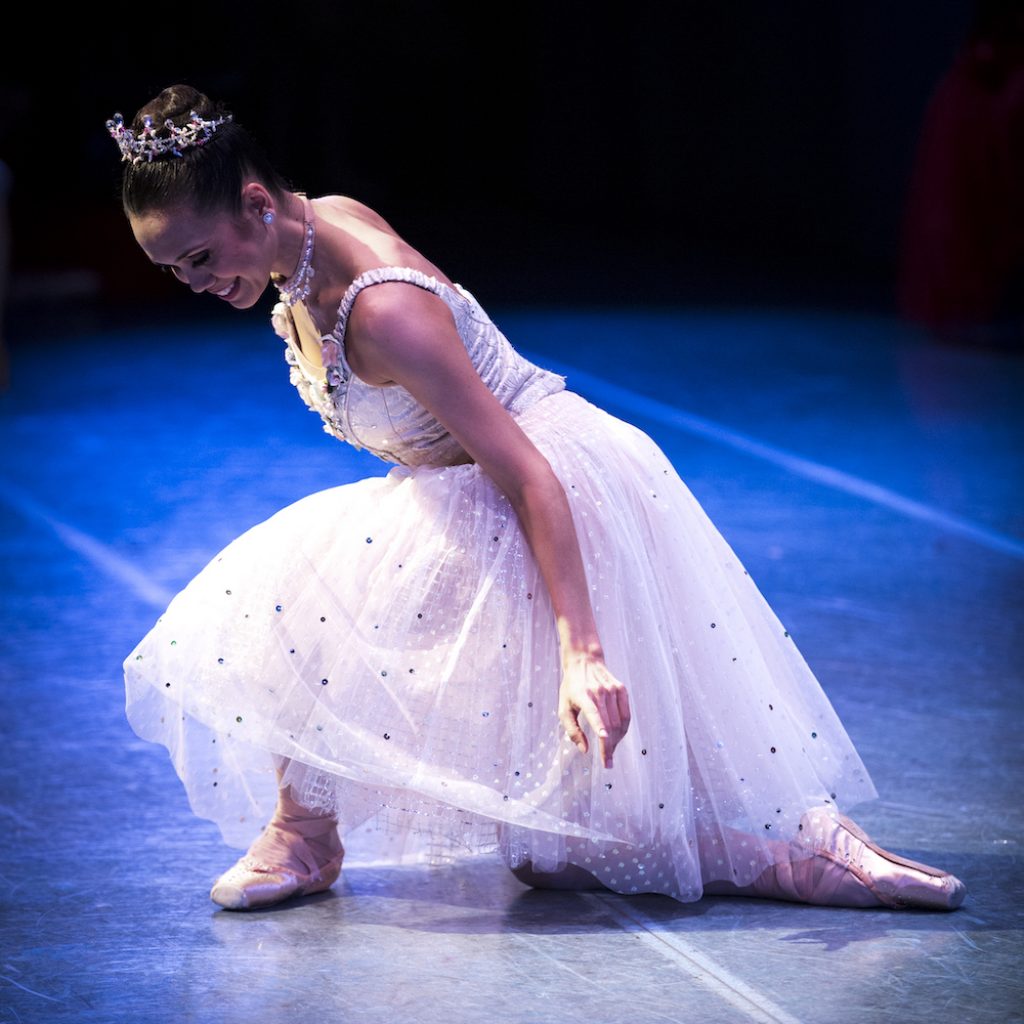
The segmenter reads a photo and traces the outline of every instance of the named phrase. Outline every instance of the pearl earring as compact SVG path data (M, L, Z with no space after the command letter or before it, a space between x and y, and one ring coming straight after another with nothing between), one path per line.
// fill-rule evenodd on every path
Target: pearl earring
M269 225L273 223L275 219L275 213L272 211L268 211L262 215L262 219L265 224Z

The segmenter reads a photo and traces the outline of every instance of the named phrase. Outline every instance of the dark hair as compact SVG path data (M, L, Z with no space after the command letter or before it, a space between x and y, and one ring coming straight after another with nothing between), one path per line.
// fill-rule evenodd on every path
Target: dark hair
M169 153L151 160L125 166L122 183L122 202L125 213L138 216L148 211L187 204L203 214L225 209L237 215L241 210L241 189L245 181L258 180L279 200L292 188L272 165L263 151L245 129L233 119L221 125L205 144L184 149L180 157ZM179 127L189 123L193 110L205 119L213 119L230 113L222 104L216 104L198 90L186 85L174 85L164 90L136 113L130 128L139 133L143 127L145 117L150 116L154 125L162 126L169 120Z

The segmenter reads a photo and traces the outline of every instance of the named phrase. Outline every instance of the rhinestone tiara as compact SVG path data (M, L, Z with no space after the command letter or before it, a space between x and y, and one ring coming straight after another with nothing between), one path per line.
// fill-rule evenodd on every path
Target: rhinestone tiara
M119 112L106 122L106 127L122 153L122 159L137 165L168 153L181 157L185 148L201 146L208 142L220 126L232 120L232 115L227 114L211 120L204 119L194 111L190 111L190 122L178 127L171 119L166 120L162 129L154 127L152 116L146 116L143 121L143 128L137 133L124 125L124 118ZM166 130L166 134L157 136L157 132Z

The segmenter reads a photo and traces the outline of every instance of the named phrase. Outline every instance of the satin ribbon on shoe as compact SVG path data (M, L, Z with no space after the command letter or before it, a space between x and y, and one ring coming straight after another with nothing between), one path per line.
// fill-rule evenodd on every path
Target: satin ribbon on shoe
M337 827L332 819L315 818L285 822L272 820L244 856L215 882L210 894L211 900L226 909L243 910L269 906L291 898L323 891L330 887L339 876L344 855L343 847L321 865L306 840L329 836ZM301 870L285 866L296 861L303 866Z

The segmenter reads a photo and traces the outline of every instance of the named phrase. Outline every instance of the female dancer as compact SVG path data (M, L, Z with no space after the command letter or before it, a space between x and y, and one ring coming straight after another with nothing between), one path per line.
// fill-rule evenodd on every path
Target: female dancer
M126 661L127 714L139 736L167 745L195 812L217 822L226 840L249 851L216 882L210 897L224 908L247 909L326 889L338 878L343 852L339 831L438 855L497 848L522 881L549 887L588 885L695 900L706 892L758 895L845 906L955 908L963 898L962 882L879 849L838 809L876 796L867 773L817 681L740 563L651 439L566 390L563 379L520 358L476 302L365 206L340 195L311 200L290 189L231 115L188 86L166 89L126 126L119 116L107 124L126 161L122 204L145 255L197 292L209 292L240 309L252 307L272 281L281 294L273 317L296 388L331 433L396 465L387 476L314 493L239 537L193 580Z

